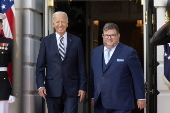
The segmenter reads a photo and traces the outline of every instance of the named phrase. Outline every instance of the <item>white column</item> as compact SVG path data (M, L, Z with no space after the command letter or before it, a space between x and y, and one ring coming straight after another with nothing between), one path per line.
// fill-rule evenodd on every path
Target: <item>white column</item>
M170 92L166 87L162 81L162 77L164 74L164 50L163 46L157 46L157 60L159 63L159 65L157 67L157 86L158 90L160 93L157 97L157 113L170 113L170 106L169 108L170 102ZM165 12L166 8L167 0L154 0L154 5L157 10L157 29L159 29L165 22Z
M21 0L16 0L15 0L14 4L16 9L15 11L16 13L15 19L16 25L16 39L21 37L18 37L21 31L19 31L18 27L20 26L21 22L22 19L24 23L22 29L23 27L23 39L25 43L24 44L24 52L23 50L24 56L23 68L24 73L23 74L24 81L23 86L23 100L24 98L23 109L24 109L23 113L42 113L42 98L38 95L36 86L35 81L35 66L39 49L40 42L39 39L42 38L42 29L44 25L43 21L42 23L43 18L42 13L44 13L43 6L43 0L22 0L23 1L23 4L21 8L20 3ZM20 97L18 97L14 103L10 104L9 105L9 113L18 113L16 110L17 104ZM21 15L25 18L20 19L19 12L21 10L23 10L23 15ZM21 48L18 48L18 50L21 50Z

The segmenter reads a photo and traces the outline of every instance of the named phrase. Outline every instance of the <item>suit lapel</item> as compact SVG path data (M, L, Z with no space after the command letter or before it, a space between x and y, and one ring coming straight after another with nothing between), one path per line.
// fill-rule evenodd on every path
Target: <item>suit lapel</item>
M60 55L58 49L56 37L55 33L53 33L51 38L51 42L53 46L59 57L60 57Z
M119 42L119 43L116 48L113 54L112 55L112 56L106 67L104 71L108 70L107 69L116 58L121 51L123 46L123 44Z
M67 35L67 46L66 50L65 59L68 55L69 51L71 47L72 42L72 38L70 34L68 32Z
M96 55L99 55L95 58L98 58L98 60L101 72L103 72L103 65L104 55L103 51L104 53L104 45L100 46L100 48L98 52L100 53Z

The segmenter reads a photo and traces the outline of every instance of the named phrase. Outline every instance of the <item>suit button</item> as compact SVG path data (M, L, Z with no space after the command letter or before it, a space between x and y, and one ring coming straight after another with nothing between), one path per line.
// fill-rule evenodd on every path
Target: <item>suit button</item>
M101 78L104 79L104 77Z
M3 51L2 54L4 53Z
M6 79L5 77L4 80Z

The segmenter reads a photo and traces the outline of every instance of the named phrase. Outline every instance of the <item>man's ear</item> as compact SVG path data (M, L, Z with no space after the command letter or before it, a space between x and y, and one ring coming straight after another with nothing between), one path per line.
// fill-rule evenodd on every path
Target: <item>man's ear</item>
M118 35L119 39L120 37L120 32Z
M102 38L104 38L103 34L102 33Z
M70 22L67 22L67 28L69 23Z

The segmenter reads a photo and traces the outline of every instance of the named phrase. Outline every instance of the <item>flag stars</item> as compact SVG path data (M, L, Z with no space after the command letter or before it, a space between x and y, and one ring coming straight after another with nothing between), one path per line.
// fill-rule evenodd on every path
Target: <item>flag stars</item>
M2 6L2 9L5 9L6 5L2 4L1 8Z
M170 56L169 55L168 60L170 60Z
M167 56L167 53L165 53L164 56Z

